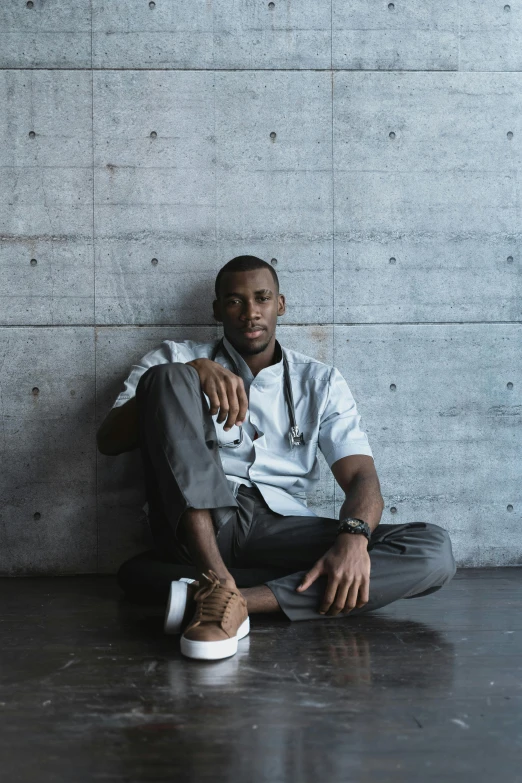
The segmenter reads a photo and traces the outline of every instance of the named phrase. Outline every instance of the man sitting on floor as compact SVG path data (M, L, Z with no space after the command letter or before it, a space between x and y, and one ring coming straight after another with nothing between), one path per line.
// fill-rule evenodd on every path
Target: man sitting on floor
M438 590L454 576L456 568L448 531L433 523L379 524L384 505L370 445L361 425L356 403L342 374L334 367L280 345L275 336L277 318L285 313L285 302L274 267L254 256L240 256L227 263L218 273L215 284L214 318L223 324L224 337L207 343L166 340L134 365L123 390L99 430L97 440L101 453L114 455L140 447L143 460L150 526L157 552L172 563L196 566L198 579L173 580L166 615L166 631L181 632L181 653L193 659L219 659L235 654L238 640L249 632L249 615L258 612L283 612L291 621L361 614L403 598L414 598ZM320 478L318 446L345 496L338 519L317 516L307 505L306 496ZM233 569L274 568L274 576L253 588L237 586Z

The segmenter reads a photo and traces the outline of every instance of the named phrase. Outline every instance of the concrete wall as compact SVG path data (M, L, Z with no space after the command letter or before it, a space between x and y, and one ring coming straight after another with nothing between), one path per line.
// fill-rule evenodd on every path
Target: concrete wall
M521 287L522 149L522 6L487 0L350 0L155 0L77 0L4 0L0 6L0 199L2 464L0 573L15 575L114 572L123 559L149 546L138 452L113 459L96 454L95 431L112 403L133 361L163 339L210 339L219 333L210 311L215 273L232 256L245 252L274 260L289 307L278 328L281 342L339 367L353 391L372 445L386 503L382 522L432 521L450 530L459 565L502 565L522 562L520 457L522 453ZM342 498L323 459L323 481L309 504L319 512L337 515Z

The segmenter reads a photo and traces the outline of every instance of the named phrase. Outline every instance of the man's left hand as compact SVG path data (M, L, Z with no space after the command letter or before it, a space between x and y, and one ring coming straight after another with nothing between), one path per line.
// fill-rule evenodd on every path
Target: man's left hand
M303 592L320 576L324 575L328 577L327 585L320 608L319 612L328 616L334 616L340 613L347 614L355 608L359 608L365 605L369 599L369 586L371 562L367 548L368 542L366 537L361 534L342 533L337 536L336 544L320 558L306 575L302 583L296 588L296 592Z

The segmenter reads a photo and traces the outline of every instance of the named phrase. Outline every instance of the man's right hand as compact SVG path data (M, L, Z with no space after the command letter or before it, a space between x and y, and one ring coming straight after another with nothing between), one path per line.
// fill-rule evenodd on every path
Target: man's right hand
M199 358L186 363L197 369L202 389L209 399L211 416L219 412L217 422L221 423L226 420L223 430L228 431L233 426L242 424L246 416L248 405L248 398L241 378L218 363L206 358Z

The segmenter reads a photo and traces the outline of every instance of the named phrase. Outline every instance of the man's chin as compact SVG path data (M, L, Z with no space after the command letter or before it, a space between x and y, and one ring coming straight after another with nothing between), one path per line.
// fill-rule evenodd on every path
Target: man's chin
M268 347L270 340L265 340L261 343L257 344L252 344L252 341L249 341L245 346L244 342L241 347L240 353L249 356L256 355L262 352Z
M263 331L257 339L249 340L241 336L239 338L239 347L234 346L241 354L250 356L258 354L262 352L268 347L271 338L267 336L266 331Z

